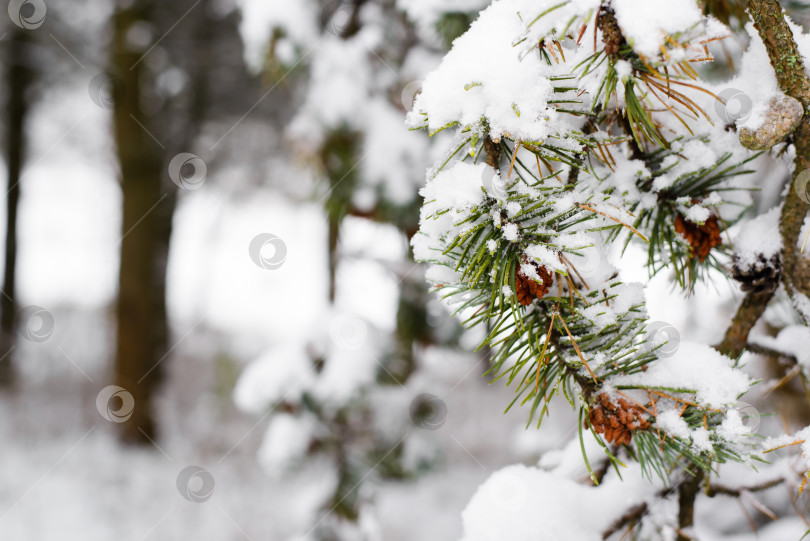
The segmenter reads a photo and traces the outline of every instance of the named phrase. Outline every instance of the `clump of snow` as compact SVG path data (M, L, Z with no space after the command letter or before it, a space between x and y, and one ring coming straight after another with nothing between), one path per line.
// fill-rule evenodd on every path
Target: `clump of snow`
M266 471L272 476L280 477L286 473L299 461L304 457L317 428L317 420L310 415L296 416L285 413L281 413L271 417L258 453L259 460Z
M778 352L793 356L806 374L810 374L810 328L803 325L789 325L781 330L776 337L762 336L758 336L751 339L755 344L763 346Z
M631 63L625 60L617 60L614 65L614 69L621 80L625 80L627 78L631 76L633 71Z
M323 403L338 406L347 402L374 381L379 366L377 360L380 353L379 331L362 318L353 314L328 311L313 331L309 343L292 342L270 350L248 366L239 378L234 393L234 399L240 409L259 414L283 401L293 404L299 403L304 392L308 392ZM323 357L323 366L317 373L314 369L314 357Z
M624 486L620 483L606 483L598 488L581 484L561 475L522 465L512 465L495 472L479 488L462 514L464 533L461 541L502 541L507 538L511 541L535 541L539 539L556 540L599 541L604 531L629 508L639 503L645 492L638 483L628 480ZM637 485L631 491L629 485Z
M626 39L633 47L636 52L648 57L656 57L665 43L667 36L684 32L700 23L703 19L703 15L697 3L693 0L646 0L642 2L635 0L613 0L611 6L615 12L616 19Z
M304 389L311 385L315 376L311 359L302 344L288 344L268 351L247 367L239 379L234 391L234 400L240 409L254 413L261 413L273 404L282 400L295 401Z
M685 392L693 392L698 403L706 407L721 408L736 401L738 396L746 392L753 382L743 371L733 368L731 360L706 344L687 341L681 341L672 357L661 358L649 364L648 370L640 373L616 376L612 381L613 385L620 387L625 385L649 388L674 389Z
M760 254L768 258L782 251L782 239L779 230L779 217L781 208L777 206L751 220L744 222L733 237L733 242L735 253L741 264L748 266L757 263Z
M585 52L571 51L564 62L549 67L537 54L521 57L520 51L513 43L527 32L526 22L553 5L554 1L501 0L484 10L466 33L457 39L437 70L427 76L408 120L412 127L423 126L426 117L428 130L435 132L455 123L480 129L485 121L493 138L498 139L504 134L525 140L540 141L554 134L567 133L580 127L583 120L572 115L559 112L549 101L554 91L552 81L548 78L555 74L563 75L570 71L576 58L584 57ZM563 8L570 16L584 9L581 2L572 2ZM559 22L562 15L558 12L550 19ZM555 100L568 95L554 94Z
M506 209L508 217L512 218L518 214L521 210L521 204L515 201L511 201L506 204Z
M711 452L713 448L709 439L708 432L702 427L692 430L676 409L668 409L663 411L659 411L655 422L656 426L665 431L668 435L688 441L690 441L696 452Z
M727 441L737 442L743 437L752 436L752 430L745 424L739 411L735 409L729 409L726 413L724 418L717 430L717 435Z
M512 223L508 223L503 226L503 235L505 239L511 242L516 242L519 237L519 229L517 224Z
M245 44L245 58L248 64L257 71L262 68L264 56L274 31L280 30L284 37L276 46L276 53L284 64L291 64L295 61L294 48L317 42L318 38L317 20L318 10L317 3L312 0L298 0L289 3L271 2L264 0L238 0L242 13L240 28Z
M381 186L385 198L395 204L402 205L409 203L417 196L417 184L421 185L423 178L419 172L423 169L423 164L428 162L428 142L422 134L408 130L402 121L402 114L385 100L377 97L369 102L365 108L369 120L366 124L364 139L364 158L360 164L361 170L369 188Z
M311 77L305 102L289 127L290 134L295 138L315 145L319 144L323 130L347 128L363 131L366 123L366 115L358 114L358 111L364 111L368 103L372 77L369 63L366 59L369 54L369 46L372 41L362 34L351 40L344 40L334 36L324 35L312 56Z
M706 207L696 204L689 207L686 211L685 215L686 219L694 223L699 224L703 224L710 216L710 211Z
M431 202L439 209L462 209L475 206L483 202L484 198L481 181L488 166L484 164L473 165L468 163L460 162L439 173L420 191L426 202Z
M550 269L561 271L565 272L565 266L561 263L557 253L543 245L537 244L529 245L525 250L525 254L534 261Z

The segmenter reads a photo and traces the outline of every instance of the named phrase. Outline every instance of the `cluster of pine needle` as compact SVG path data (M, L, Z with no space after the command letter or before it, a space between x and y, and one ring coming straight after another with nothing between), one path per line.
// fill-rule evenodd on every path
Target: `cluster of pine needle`
M698 205L713 191L726 188L731 178L746 173L745 162L732 164L730 154L711 165L679 176L668 188L657 193L658 204L651 208L625 208L635 220L632 224L600 209L600 203L617 200L609 193L593 194L560 213L553 203L554 198L576 193L579 176L593 174L595 162L611 171L616 164L611 148L621 145L652 172L652 177L637 180L638 190L652 193L652 182L670 168L662 165L666 157L677 156L679 144L691 137L690 121L707 115L686 91L702 91L691 63L705 58L670 61L665 47L656 59L643 58L627 43L607 3L596 12L569 23L564 32L542 37L533 49L549 66L566 62L561 41L571 40L579 47L590 47L585 28L593 28L593 53L566 75L549 77L557 93L568 95L578 88L577 81L607 63L601 84L591 103L565 98L554 104L559 112L587 118L581 131L562 135L581 143L580 150L553 144L553 137L541 142L514 140L507 135L493 142L485 124L481 132L471 128L436 171L460 161L498 165L507 181L505 201L486 193L485 202L470 210L454 236L446 239L434 263L451 267L459 281L435 286L469 325L488 329L480 348L492 348L489 375L515 387L517 393L509 408L518 403L530 406L529 422L542 423L554 395L563 395L580 414L579 433L589 429L616 467L621 448L647 472L665 477L684 460L706 469L726 460L741 460L739 450L717 437L712 438L713 452L698 452L685 440L665 433L654 421L661 406L676 407L689 427L714 431L725 415L695 403L685 389L641 388L649 399L640 401L623 392L633 387L605 387L613 377L645 371L650 363L659 360L658 347L648 344L647 317L642 300L618 313L609 325L594 325L593 316L603 308L615 311L617 299L628 291L615 276L601 284L589 284L576 267L590 246L573 248L556 241L559 236L573 232L604 234L608 243L626 232L628 244L634 236L648 245L650 272L669 267L687 292L709 267L723 268L718 255L726 253L723 230L726 226L715 209L702 225L687 221L681 211L684 199ZM505 202L519 202L521 210L509 220L520 227L520 240L508 240L490 217L500 213ZM553 269L527 258L526 251L537 243L555 249L560 265ZM674 115L690 134L667 140L657 117L663 114ZM613 66L620 60L631 63L632 76L622 81ZM669 48L695 46L669 37ZM536 164L523 162L524 150L534 156ZM623 85L623 103L618 103L617 85ZM531 189L539 198L517 188L519 184ZM604 43L597 47L597 27Z

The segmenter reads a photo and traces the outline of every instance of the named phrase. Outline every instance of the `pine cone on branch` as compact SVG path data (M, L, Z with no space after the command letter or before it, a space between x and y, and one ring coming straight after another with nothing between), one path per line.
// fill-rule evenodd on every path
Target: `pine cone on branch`
M626 41L616 20L613 9L603 6L600 9L597 21L597 25L602 34L602 38L604 45L604 53L610 56L614 56L618 54L620 47L626 43Z
M745 292L749 292L758 293L775 291L781 279L782 273L782 264L778 253L766 258L763 254L759 254L757 260L752 264L744 264L735 253L732 263L732 277L741 284L740 289Z
M717 215L711 215L702 226L687 220L682 214L678 213L674 222L675 231L681 235L691 246L691 253L692 257L696 257L702 263L708 255L712 248L722 244L721 231L719 225Z
M606 393L601 393L598 398L598 403L592 406L588 412L588 421L598 434L604 434L605 439L608 443L629 444L634 431L647 429L650 425L643 410L640 406L633 404L622 398L616 403L612 402Z
M535 269L541 281L537 281L525 274L520 266L516 269L515 278L516 295L519 303L524 306L531 304L535 297L542 298L548 291L553 281L553 274L544 266L533 262L529 262Z

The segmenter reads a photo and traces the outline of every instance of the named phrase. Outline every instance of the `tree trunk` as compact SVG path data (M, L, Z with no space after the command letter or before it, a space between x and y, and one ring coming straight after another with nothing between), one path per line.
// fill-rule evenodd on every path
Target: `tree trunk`
M7 209L4 276L3 274L3 294L0 300L0 379L0 386L7 387L13 385L14 379L13 351L16 343L16 314L17 310L16 295L17 219L18 206L20 194L20 180L25 150L25 127L28 108L26 93L32 81L33 76L26 48L27 37L24 30L16 29L12 31L8 47L7 64L7 81L8 85L6 147L7 173Z
M114 108L114 133L120 167L123 208L121 250L117 312L117 347L115 363L116 383L131 393L135 401L135 408L130 419L121 425L121 437L125 442L147 443L155 434L152 397L161 378L163 357L167 349L168 328L165 301L165 279L174 195L163 187L163 150L147 131L154 123L143 107L144 90L153 87L153 77L140 57L144 52L128 46L126 35L134 24L149 20L145 2L136 2L130 8L117 10L113 17L112 72L120 78L121 91Z

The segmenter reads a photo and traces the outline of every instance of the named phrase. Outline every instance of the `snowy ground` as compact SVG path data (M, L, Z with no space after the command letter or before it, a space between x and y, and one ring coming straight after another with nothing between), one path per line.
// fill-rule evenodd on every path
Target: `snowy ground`
M53 337L55 349L41 344L25 349L24 384L18 393L0 398L0 438L3 442L4 480L0 493L0 537L4 539L77 540L144 539L282 539L320 519L306 503L318 494L318 467L295 482L273 481L262 473L255 456L267 421L237 412L221 376L239 369L216 351L223 343L208 329L198 329L185 340L170 365L170 376L160 400L162 427L160 444L146 449L123 449L114 438L113 425L100 416L94 400L99 389L109 383L103 366L107 353L85 337L91 328L97 337L110 336L104 314L93 312L56 313L55 319L72 323ZM501 417L494 399L506 400L501 388L488 387L463 362L448 360L458 380L451 395L445 396L449 412L447 424L426 436L435 439L446 454L445 467L416 481L384 484L376 495L378 517L385 539L454 539L461 535L460 513L474 491L494 470L521 457L521 453L504 452L519 425L519 416ZM211 499L197 504L184 499L175 485L179 472L188 465L199 465L210 471L216 484ZM539 449L538 442L515 442L514 448ZM292 501L301 503L298 514L288 505ZM553 446L554 432L542 446Z

